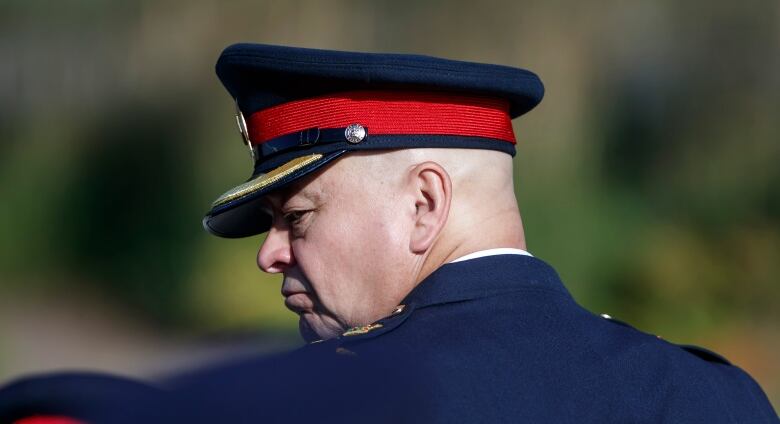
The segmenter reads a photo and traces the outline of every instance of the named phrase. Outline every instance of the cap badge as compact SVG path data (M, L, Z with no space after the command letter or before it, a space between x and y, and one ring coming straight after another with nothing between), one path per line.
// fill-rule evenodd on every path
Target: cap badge
M235 113L236 121L237 125L242 138L243 143L248 147L252 160L255 161L256 157L255 151L250 140L246 122L245 118L238 105L236 100L235 105L236 115Z
M367 131L362 125L358 124L350 124L345 130L345 137L348 142L352 144L357 144L363 141L367 135Z

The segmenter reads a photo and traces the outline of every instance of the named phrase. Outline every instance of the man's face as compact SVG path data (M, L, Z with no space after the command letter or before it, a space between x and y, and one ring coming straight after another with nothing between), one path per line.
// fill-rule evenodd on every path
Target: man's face
M258 253L258 264L265 272L285 274L282 289L286 307L300 315L299 330L306 341L336 337L349 327L368 324L389 314L406 293L397 283L408 277L410 257L409 240L415 204L404 196L402 179L385 176L380 182L371 179L377 175L366 174L366 156L352 155L341 159L329 167L284 190L266 196L266 205L273 213L273 225Z

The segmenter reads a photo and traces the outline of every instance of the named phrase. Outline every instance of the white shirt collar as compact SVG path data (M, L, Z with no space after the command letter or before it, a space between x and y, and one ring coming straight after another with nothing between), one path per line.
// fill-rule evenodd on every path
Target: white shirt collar
M453 263L489 256L510 254L515 255L519 255L532 256L530 253L524 250L515 248L493 248L495 249L490 249L474 252L458 258L449 262L449 263Z

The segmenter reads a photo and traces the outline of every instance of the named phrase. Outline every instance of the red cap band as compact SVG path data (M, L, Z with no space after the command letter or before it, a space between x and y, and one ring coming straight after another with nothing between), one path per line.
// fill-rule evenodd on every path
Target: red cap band
M506 141L515 144L515 139L509 114L509 101L502 99L446 93L395 91L355 91L331 94L314 98L294 101L258 111L250 116L247 123L251 144L260 144L280 136L313 128L343 128L355 123L367 128L370 135L448 135L482 137Z

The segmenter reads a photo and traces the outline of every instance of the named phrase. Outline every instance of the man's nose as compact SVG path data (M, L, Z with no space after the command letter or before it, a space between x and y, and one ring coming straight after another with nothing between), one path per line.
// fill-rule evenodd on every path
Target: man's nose
M259 268L268 273L276 273L283 272L295 263L289 238L288 230L279 230L273 227L269 231L265 240L258 251L257 262Z

